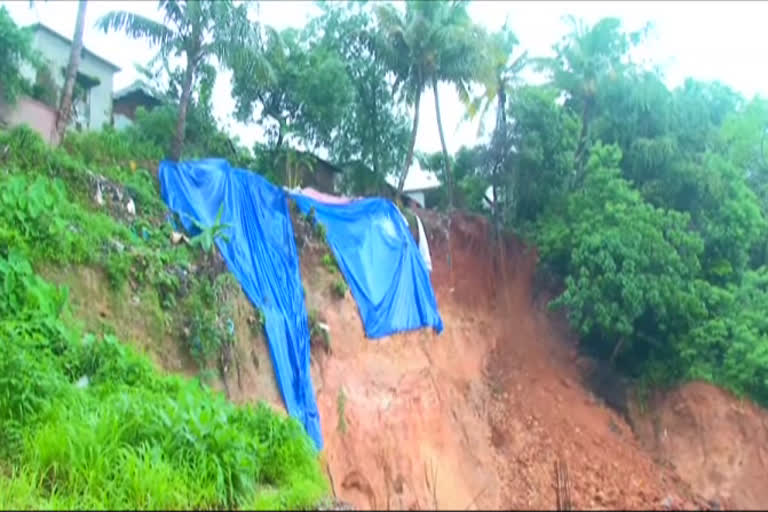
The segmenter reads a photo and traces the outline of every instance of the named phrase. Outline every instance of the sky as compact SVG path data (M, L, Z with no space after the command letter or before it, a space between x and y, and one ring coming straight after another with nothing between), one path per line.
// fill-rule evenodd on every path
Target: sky
M499 1L476 0L468 7L473 19L491 30L498 30L507 18L520 42L521 48L536 56L550 55L552 46L569 30L562 17L571 14L591 24L606 16L619 17L627 30L636 30L651 21L653 29L637 56L662 66L668 86L676 87L688 76L703 80L719 80L750 98L756 94L768 97L768 2L727 0L694 2L688 1ZM120 33L103 34L92 26L101 15L115 9L131 11L160 20L156 2L89 0L84 43L86 48L120 66L122 70L115 77L115 90L128 85L138 78L133 63L146 64L155 53L145 42L132 40ZM0 1L19 25L41 22L71 38L76 18L77 2L73 0L38 0L31 6L27 0ZM478 122L463 121L464 109L452 87L440 85L438 89L447 145L451 153L463 145L473 145L478 139ZM258 128L234 122L231 115L234 104L230 94L230 73L221 72L214 89L214 114L222 125L249 147L264 136ZM260 2L258 15L262 21L278 29L302 26L317 9L311 1L269 0ZM440 151L432 91L428 90L422 98L419 129L416 142L416 150L427 152Z

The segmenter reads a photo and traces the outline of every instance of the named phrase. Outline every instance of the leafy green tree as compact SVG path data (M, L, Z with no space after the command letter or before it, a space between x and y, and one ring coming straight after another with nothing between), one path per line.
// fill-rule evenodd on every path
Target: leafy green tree
M579 119L568 110L560 107L557 102L559 91L549 86L535 86L525 85L511 91L508 104L510 123L508 134L509 144L515 148L506 163L513 168L515 172L507 172L506 165L500 174L499 188L503 189L512 185L517 192L515 202L503 206L507 210L506 219L516 229L525 228L540 217L545 211L554 207L561 201L567 191L568 179L574 167L574 156L578 145Z
M747 394L763 405L768 405L768 319L764 313L768 303L768 274L764 268L747 272L740 283L726 288L710 287L706 296L707 307L711 313L709 318L694 325L692 329L676 340L676 347L679 360L672 370L667 370L674 379L705 379L726 387L740 394Z
M39 56L32 50L32 33L27 29L18 27L12 19L5 6L0 6L0 99L7 103L14 103L18 95L28 89L30 85L23 77L21 73L22 66L39 64Z
M566 307L571 322L590 346L613 362L625 352L643 350L639 345L661 346L669 336L686 331L693 318L699 318L703 313L703 306L697 295L696 277L699 271L699 257L703 248L702 240L688 229L689 215L653 207L621 176L619 165L621 153L617 147L596 144L587 165L584 187L570 195L562 212L552 214L543 221L537 240L542 259L565 276L566 291L554 301L553 307Z
M280 151L287 136L295 136L297 140L316 147L328 147L335 135L341 131L342 118L353 97L352 87L343 62L336 53L318 45L310 44L305 34L295 29L286 29L279 33L269 33L263 46L263 55L272 73L264 80L254 80L249 66L233 66L233 95L236 100L236 115L240 121L254 120L261 125L270 122L268 134L276 151ZM258 53L260 48L248 49L250 55Z
M241 48L246 47L257 37L247 17L248 3L236 5L230 0L210 0L188 1L160 0L158 6L165 16L161 23L128 11L113 11L98 19L97 26L106 33L110 31L123 31L132 38L145 39L159 49L158 58L167 63L170 56L185 56L177 121L171 151L171 158L180 160L183 147L187 114L195 83L205 65L215 58L221 64L226 65L237 59L243 60Z
M376 20L369 5L357 2L327 2L319 4L323 14L310 22L307 28L309 38L327 51L335 53L343 62L353 90L352 102L344 109L344 115L341 124L345 129L336 133L328 149L336 162L343 167L352 194L381 193L386 176L396 174L404 160L409 137L409 124L402 105L396 101L392 82L388 79L389 68L380 56L383 44L376 30Z

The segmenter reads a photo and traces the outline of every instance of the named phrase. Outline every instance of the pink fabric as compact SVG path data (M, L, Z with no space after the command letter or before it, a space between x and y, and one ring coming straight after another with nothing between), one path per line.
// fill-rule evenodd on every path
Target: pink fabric
M300 190L300 194L301 194L321 202L329 204L347 204L357 199L343 196L338 196L327 194L310 187L307 187Z

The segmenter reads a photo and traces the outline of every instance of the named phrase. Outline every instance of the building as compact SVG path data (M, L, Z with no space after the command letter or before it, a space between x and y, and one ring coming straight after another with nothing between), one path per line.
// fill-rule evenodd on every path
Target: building
M72 40L40 23L29 26L33 33L33 48L39 51L47 65L39 71L28 64L22 67L21 74L34 85L32 97L21 97L16 105L0 107L0 115L8 125L27 123L50 142L55 143L55 119L61 91L64 84L66 71L71 51ZM79 130L97 130L110 123L112 115L112 91L114 74L119 71L119 67L84 47L76 79L73 103L72 127Z
M426 208L425 194L429 191L434 190L440 187L441 183L433 173L423 171L416 161L415 161L406 178L403 189L403 196L422 208ZM396 191L398 182L398 178L393 176L388 176L386 179L387 183Z
M302 186L314 188L319 191L330 194L335 194L337 190L337 185L343 171L338 167L327 161L313 154L306 152L301 152L301 155L311 163L311 170L305 168L301 181Z
M141 80L137 80L130 85L114 93L112 101L112 120L114 127L118 130L130 125L136 118L136 111L140 106L148 111L162 104L163 102L162 96Z

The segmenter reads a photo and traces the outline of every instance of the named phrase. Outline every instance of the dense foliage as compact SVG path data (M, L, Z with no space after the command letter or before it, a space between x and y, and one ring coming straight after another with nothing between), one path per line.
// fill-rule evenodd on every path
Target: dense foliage
M20 93L29 91L31 84L22 76L22 66L39 62L39 58L32 49L32 34L30 30L18 27L9 14L5 6L0 6L0 101L13 104Z

